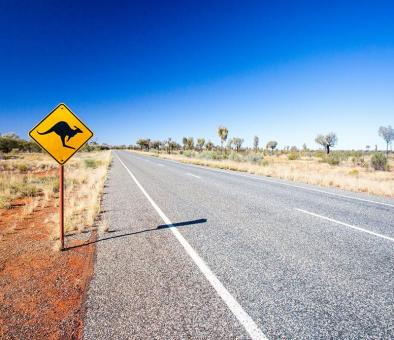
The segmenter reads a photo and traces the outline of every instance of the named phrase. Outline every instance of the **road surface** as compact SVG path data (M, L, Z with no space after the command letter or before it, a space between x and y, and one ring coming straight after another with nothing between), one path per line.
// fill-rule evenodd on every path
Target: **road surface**
M394 338L394 200L294 183L275 179L193 166L117 150L105 189L103 204L104 216L111 230L98 239L95 272L87 295L84 337L88 339L234 339L243 339L390 338Z

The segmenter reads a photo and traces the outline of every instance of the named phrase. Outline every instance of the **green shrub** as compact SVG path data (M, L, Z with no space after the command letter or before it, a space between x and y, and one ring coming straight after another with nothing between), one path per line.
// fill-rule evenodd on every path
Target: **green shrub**
M340 158L338 154L332 154L324 156L320 162L327 163L335 166L340 164Z
M194 152L193 152L189 150L185 150L183 153L184 156L190 158L194 157Z
M291 152L288 156L288 160L292 160L290 161L296 160L300 158L299 155L299 153L297 152Z
M349 171L348 174L352 176L358 176L359 175L359 171L357 169L353 169Z
M265 166L269 166L269 161L264 159L261 161L261 165L265 167Z
M202 152L198 154L198 158L212 160L218 160L222 159L222 155L215 151L211 151L205 150L207 151L202 151Z
M232 150L228 157L228 159L233 161L240 162L242 160L239 154L233 151Z
M84 162L84 164L86 168L90 168L94 169L98 166L96 161L93 159L85 159Z
M17 165L18 170L21 172L27 172L29 168L28 165L24 164L25 163L21 163Z
M371 158L371 166L376 170L380 170L385 171L383 170L388 170L387 158L386 157L382 152L376 152L378 153L374 153Z
M12 206L8 199L6 197L2 196L0 196L0 209L10 209Z
M20 183L16 184L12 184L10 187L10 190L11 194L16 196L19 197L30 197L35 196L38 192L38 188L34 185L32 185L28 183Z
M261 162L263 160L263 156L259 154L249 154L243 159L246 159L244 160L253 164L257 164Z

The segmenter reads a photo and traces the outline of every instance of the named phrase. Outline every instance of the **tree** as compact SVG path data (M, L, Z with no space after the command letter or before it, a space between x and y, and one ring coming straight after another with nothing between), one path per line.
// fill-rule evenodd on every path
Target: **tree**
M181 145L176 142L177 141L170 140L169 144L170 152L173 150L177 150L181 149Z
M330 152L330 148L335 146L337 142L337 137L335 133L331 132L326 135L318 134L315 140L316 143L322 145L325 149L327 154L331 153Z
M219 136L221 140L221 148L223 151L223 145L224 143L227 139L228 134L228 130L227 128L223 126L219 126L217 131Z
M196 144L196 146L200 152L202 150L205 144L205 139L203 138L198 138Z
M145 146L148 152L149 152L151 144L151 140L150 139L146 139L145 142Z
M304 143L302 147L302 148L304 152L308 151L308 148L306 143Z
M239 152L240 149L244 141L244 139L236 137L235 136L232 140L233 143L237 152Z
M194 148L194 141L193 137L188 137L186 141L187 149L189 150L193 150Z
M183 149L186 150L187 144L187 137L183 137L182 139Z
M163 142L164 145L166 149L168 154L171 154L171 150L173 145L172 144L172 138L168 138L167 140Z
M156 141L152 141L151 144L152 148L157 150L158 154L160 150L161 142L158 140L154 140Z
M5 133L7 134L2 134L0 137L0 151L5 153L9 153L10 152L14 149L22 150L24 145L27 141L24 141L18 136L14 133Z
M233 143L233 139L229 139L227 142L226 149L231 150L232 150Z
M179 144L172 140L172 138L168 138L168 139L163 141L162 144L163 148L165 148L166 149L168 154L171 154L171 151L176 149L180 149L182 147Z
M214 145L209 139L208 141L205 145L207 150L209 151L213 151L212 150L214 146Z
M259 137L256 135L255 134L253 141L253 147L255 152L257 153L258 149L259 141Z
M150 139L140 139L138 140L137 140L136 144L140 146L141 152L144 148L147 149L148 152L150 148Z
M388 156L389 149L389 145L394 139L394 130L390 125L386 127L381 126L378 131L379 135L380 136L385 140L386 144L386 156Z
M266 144L266 148L269 149L271 149L271 154L275 148L276 148L278 144L277 141L270 141Z
M136 142L136 146L137 144L140 148L142 152L143 146L144 148L144 143L143 139L138 139Z

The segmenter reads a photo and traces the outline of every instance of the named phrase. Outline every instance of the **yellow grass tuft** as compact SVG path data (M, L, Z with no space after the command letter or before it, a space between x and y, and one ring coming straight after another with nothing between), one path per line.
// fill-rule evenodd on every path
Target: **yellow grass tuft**
M96 218L100 211L100 201L108 168L111 161L111 157L110 152L85 153L81 153L78 158L72 160L66 169L65 174L66 181L65 200L65 228L66 232L73 231L77 231L81 232L93 226Z

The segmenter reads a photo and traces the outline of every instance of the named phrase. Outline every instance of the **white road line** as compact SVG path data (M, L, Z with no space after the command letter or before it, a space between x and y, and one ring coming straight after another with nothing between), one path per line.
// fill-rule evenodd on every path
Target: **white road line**
M242 307L228 291L219 280L204 261L175 227L168 217L163 212L157 205L145 190L133 174L123 162L115 152L116 157L127 171L136 184L163 220L165 224L170 225L169 229L171 230L174 235L184 248L186 252L191 258L206 278L234 315L253 339L267 339L267 338L248 314L244 310Z
M201 177L193 174L191 173L187 173L185 174L196 178L201 179Z
M371 231L366 229L348 224L337 220L320 215L301 209L297 208L295 208L296 210L306 214L320 218L334 223L338 224L357 230L361 232L364 232L378 237L394 242L394 238L393 238L377 233Z
M166 166L160 163L156 163L158 166L164 167Z
M207 167L208 166L194 165L196 164L183 163L178 161L166 159L161 159L166 161L171 162L185 166L189 166L194 167L208 171L213 171L227 174L232 175L239 176L251 179L255 179L260 181L282 185L301 189L309 191L317 192L339 197L371 203L390 207L394 208L394 204L393 204L367 199L331 192L319 189L312 188L299 185L272 180L262 177L258 177L251 175L249 175L233 172L229 170L225 170Z

